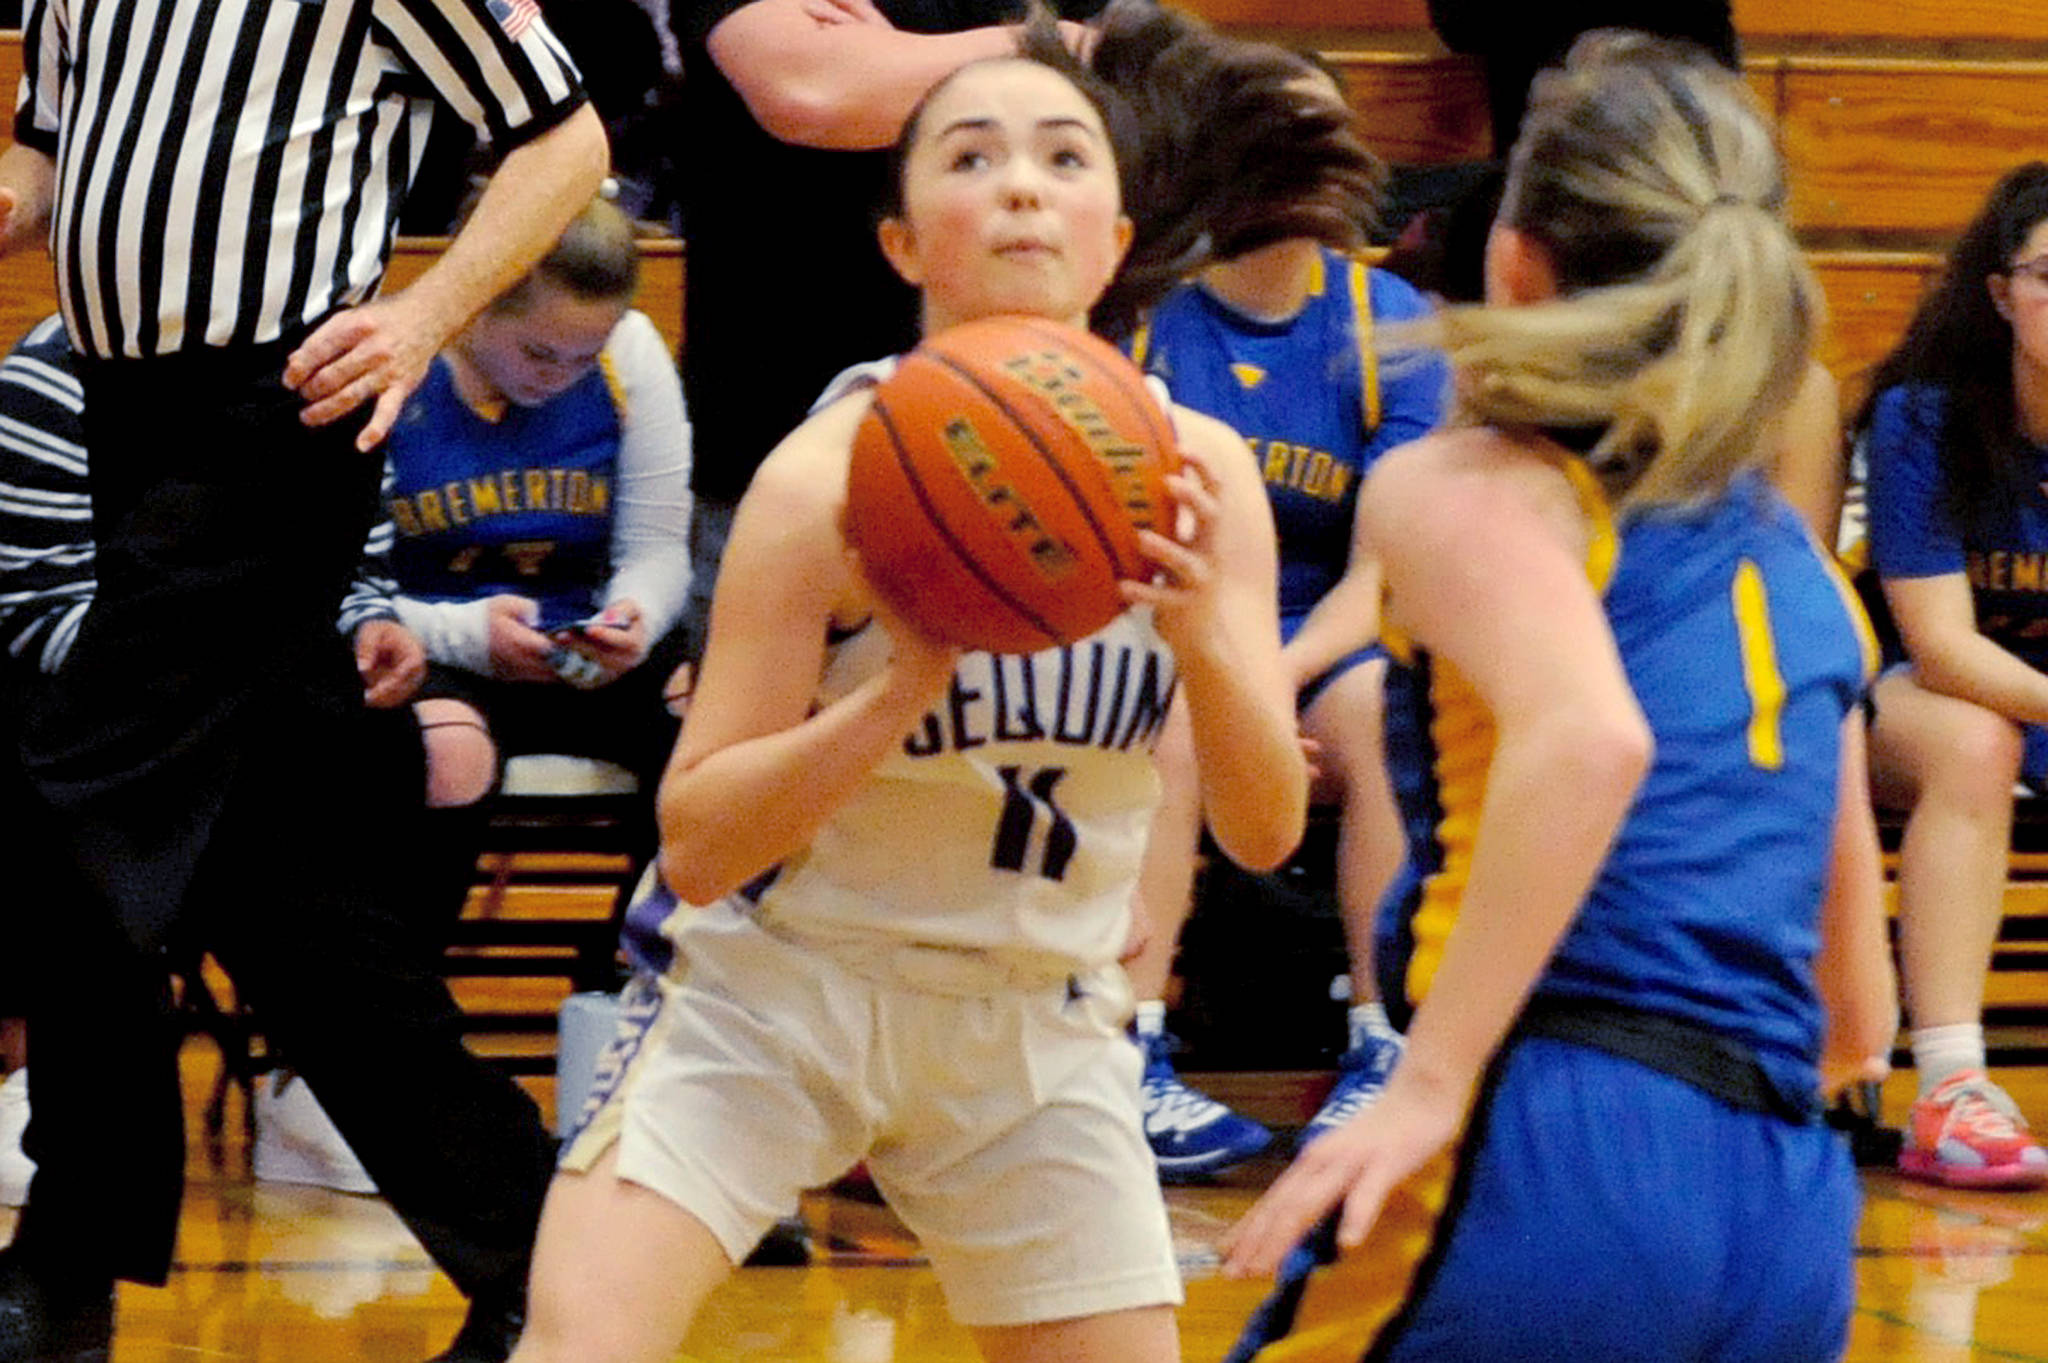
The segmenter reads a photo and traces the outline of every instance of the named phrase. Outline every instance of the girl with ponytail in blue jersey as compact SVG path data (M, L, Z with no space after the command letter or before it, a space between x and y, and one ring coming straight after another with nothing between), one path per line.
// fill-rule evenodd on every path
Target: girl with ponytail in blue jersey
M1463 1358L1816 1362L1838 1358L1847 1337L1859 1192L1846 1143L1822 1121L1822 1096L1887 1049L1896 1022L1858 704L1870 664L1867 633L1832 564L1766 478L1781 414L1804 381L1820 300L1784 218L1785 179L1770 129L1738 78L1670 44L1613 33L1590 36L1537 84L1487 251L1487 305L1452 309L1426 334L1443 346L1457 381L1454 426L1383 457L1365 484L1362 514L1386 574L1394 723L1425 737L1426 780L1401 790L1415 882L1383 921L1379 963L1390 1008L1412 1012L1405 1051L1377 1104L1310 1145L1224 1242L1227 1271L1287 1271L1232 1357L1290 1363Z

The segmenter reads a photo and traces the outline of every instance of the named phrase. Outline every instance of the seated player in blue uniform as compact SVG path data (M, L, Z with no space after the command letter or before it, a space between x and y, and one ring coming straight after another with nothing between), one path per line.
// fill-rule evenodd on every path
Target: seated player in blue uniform
M2009 1097L1988 1078L1980 1010L2003 908L2015 780L2048 780L2048 496L2048 164L2018 167L1998 184L1955 247L1938 289L1923 302L1900 345L1880 368L1857 424L1867 477L1868 551L1904 650L1876 687L1871 760L1880 801L1910 810L1898 870L1900 960L1918 1082L1900 1162L1905 1173L1966 1186L2037 1186L2048 1181L2048 1158Z
M390 609L424 647L429 666L414 701L430 755L430 804L470 807L494 786L503 754L561 752L609 760L633 772L650 792L673 743L676 722L662 703L662 688L683 649L676 625L688 590L689 433L678 375L654 323L630 306L638 281L639 254L629 220L602 198L590 204L531 273L479 315L434 362L389 440Z
M1396 790L1414 838L1411 891L1390 899L1379 956L1389 1002L1413 1007L1406 1048L1377 1104L1310 1145L1224 1242L1230 1272L1288 1271L1233 1356L1269 1363L1359 1359L1834 1360L1846 1343L1859 1189L1846 1145L1822 1120L1822 1094L1888 1047L1897 1015L1884 934L1859 704L1875 652L1846 584L1764 475L1819 323L1819 295L1784 220L1785 180L1769 128L1737 76L1642 35L1596 34L1538 84L1487 253L1487 307L1450 309L1434 332L1457 375L1461 424L1383 458L1362 492L1365 523L1385 569L1395 671L1389 713L1430 760Z
M1440 421L1446 380L1442 365L1413 356L1383 363L1374 346L1375 327L1417 320L1428 313L1427 302L1402 279L1354 260L1315 237L1295 237L1211 266L1154 308L1132 342L1133 358L1169 384L1179 401L1225 421L1244 437L1273 507L1281 554L1280 597L1283 654L1303 733L1318 747L1317 766L1336 784L1343 803L1337 858L1337 887L1354 995L1337 1085L1307 1128L1311 1134L1343 1121L1376 1095L1399 1052L1399 1039L1377 999L1372 960L1372 913L1405 852L1380 749L1381 689L1386 657L1377 646L1380 578L1355 514L1361 478L1384 451L1429 432ZM1144 1095L1148 1140L1167 1179L1210 1174L1260 1151L1270 1138L1265 1128L1182 1084L1173 1066L1163 999L1179 933L1188 913L1199 830L1193 757L1183 715L1176 713L1161 744L1164 791L1140 885L1141 948L1127 964L1138 1000L1137 1033L1147 1055ZM1341 99L1327 75L1306 78Z

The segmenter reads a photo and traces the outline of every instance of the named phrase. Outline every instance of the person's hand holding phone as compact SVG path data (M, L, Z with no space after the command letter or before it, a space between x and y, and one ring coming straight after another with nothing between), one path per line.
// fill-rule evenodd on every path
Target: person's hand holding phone
M634 668L645 658L649 645L645 620L636 601L621 598L608 604L600 613L554 632L554 643L572 657L556 660L556 671L570 684L588 688L605 685Z
M555 640L537 628L541 617L540 605L532 599L512 594L499 594L486 599L486 608L489 619L489 654L493 674L501 679L534 682L552 682L558 680L558 674L548 660L559 646Z

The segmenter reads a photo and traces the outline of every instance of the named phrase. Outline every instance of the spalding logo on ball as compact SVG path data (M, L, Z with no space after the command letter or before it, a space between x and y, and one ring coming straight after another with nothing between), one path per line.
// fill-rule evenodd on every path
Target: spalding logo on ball
M1138 529L1171 533L1174 509L1163 479L1180 464L1170 421L1148 392L1143 375L1116 348L1085 332L1042 319L1004 316L970 322L928 339L880 386L855 438L849 473L846 530L872 584L908 620L936 637L968 648L1007 653L1031 652L1094 634L1124 609L1118 579L1146 577L1152 569L1137 548Z

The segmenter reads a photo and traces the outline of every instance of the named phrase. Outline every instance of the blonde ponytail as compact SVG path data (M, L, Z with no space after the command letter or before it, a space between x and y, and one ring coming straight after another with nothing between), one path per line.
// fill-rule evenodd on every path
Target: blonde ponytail
M1589 459L1620 505L1690 503L1718 494L1736 473L1763 460L1767 427L1797 391L1821 317L1820 295L1784 220L1785 183L1774 139L1739 78L1673 44L1609 31L1582 40L1563 69L1540 76L1511 163L1500 219L1543 247L1558 278L1558 297L1522 306L1451 309L1437 334L1458 375L1460 411L1470 421L1512 427L1599 429Z

